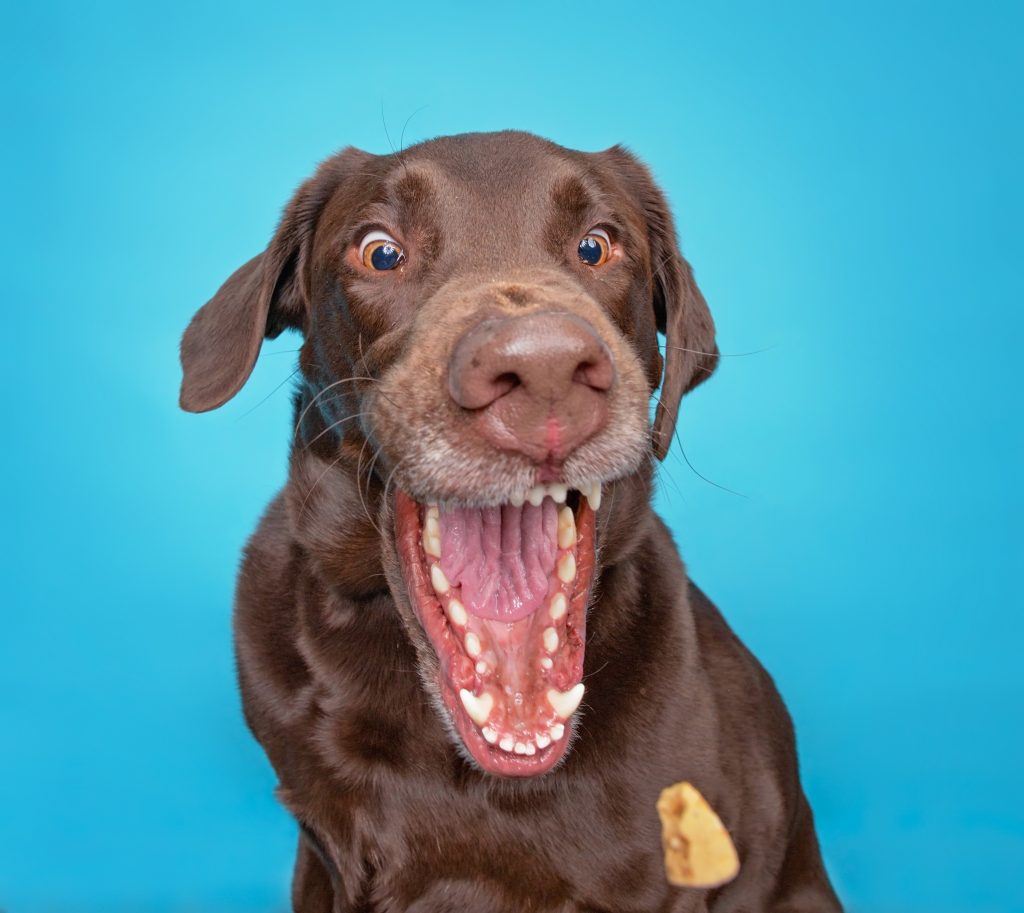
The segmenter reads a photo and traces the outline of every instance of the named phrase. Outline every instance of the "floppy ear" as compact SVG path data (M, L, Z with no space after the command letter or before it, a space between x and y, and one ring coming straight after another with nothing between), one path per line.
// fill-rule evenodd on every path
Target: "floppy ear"
M646 167L622 146L615 146L603 153L614 163L619 177L640 208L646 221L651 260L652 284L652 302L658 331L666 336L664 373L652 432L654 453L660 461L667 455L674 432L681 397L713 374L719 358L713 321L708 306L694 279L692 269L679 250L673 220L665 198Z
M183 372L179 403L184 410L201 413L218 407L235 395L251 374L264 338L274 338L286 328L305 329L308 311L308 291L304 285L305 269L317 217L340 180L344 164L363 153L350 149L327 161L294 194L267 249L240 267L196 314L181 339L180 355Z

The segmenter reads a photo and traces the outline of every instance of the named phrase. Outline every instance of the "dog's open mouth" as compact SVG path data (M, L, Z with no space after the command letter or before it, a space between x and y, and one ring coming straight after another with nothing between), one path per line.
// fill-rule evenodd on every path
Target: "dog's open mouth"
M545 773L557 764L568 746L572 716L581 703L586 610L594 564L594 513L600 504L601 486L596 482L583 492L560 485L539 485L499 506L471 507L419 503L401 491L396 494L395 512L398 549L410 599L439 659L439 690L464 745L483 770L505 776L529 776Z

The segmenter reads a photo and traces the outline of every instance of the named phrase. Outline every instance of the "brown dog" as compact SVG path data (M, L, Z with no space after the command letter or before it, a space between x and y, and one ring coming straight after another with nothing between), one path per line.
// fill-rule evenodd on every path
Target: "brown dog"
M246 718L280 777L279 796L301 824L292 902L299 911L596 911L828 912L840 909L822 865L810 810L800 787L791 723L771 680L687 576L666 528L650 509L652 461L668 451L680 397L713 372L717 359L712 319L678 247L666 202L644 166L619 146L597 154L574 152L521 132L444 137L380 158L351 148L330 159L297 191L268 249L241 267L195 317L182 339L182 407L209 411L232 397L249 377L264 338L291 326L304 333L289 480L248 545L235 603L237 659ZM656 804L660 789L683 779L694 783L720 815L740 852L740 876L716 890L671 887L665 879ZM647 402L662 385L652 436ZM657 332L667 336L663 367Z

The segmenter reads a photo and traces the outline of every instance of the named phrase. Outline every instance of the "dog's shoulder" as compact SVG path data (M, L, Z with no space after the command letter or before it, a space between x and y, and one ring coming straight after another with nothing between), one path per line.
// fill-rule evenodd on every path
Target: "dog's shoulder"
M720 610L692 580L688 580L687 596L695 627L702 662L707 670L725 722L732 720L737 731L762 743L767 738L783 757L792 746L794 739L790 717L772 676L735 633Z

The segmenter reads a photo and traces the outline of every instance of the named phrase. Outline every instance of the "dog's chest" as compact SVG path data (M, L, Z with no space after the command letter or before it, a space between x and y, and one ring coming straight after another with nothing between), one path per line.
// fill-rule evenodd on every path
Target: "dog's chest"
M657 817L632 806L633 796L615 801L592 787L582 786L531 797L441 790L393 795L368 822L370 832L366 836L373 846L373 883L366 895L382 901L380 909L418 913L472 910L476 913L519 911L622 911L698 910L704 908L669 904L669 890L664 874Z

